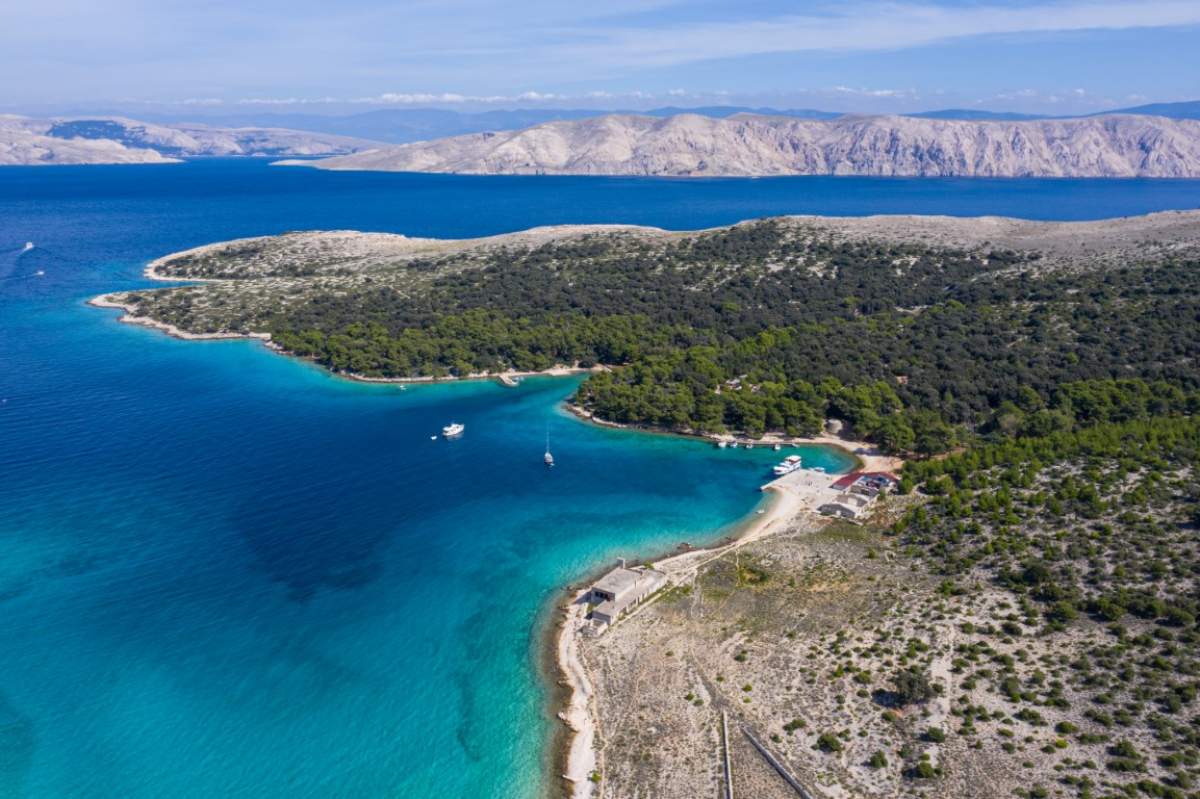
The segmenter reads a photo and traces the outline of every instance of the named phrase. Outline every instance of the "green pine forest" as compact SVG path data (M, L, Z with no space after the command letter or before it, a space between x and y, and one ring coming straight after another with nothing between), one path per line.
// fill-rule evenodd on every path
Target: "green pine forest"
M813 435L829 417L843 421L852 435L876 442L889 451L928 457L973 441L1039 435L1090 425L1114 413L1142 419L1170 407L1183 414L1200 387L1200 297L1197 259L1167 255L1108 257L1083 250L1071 257L974 245L972 249L838 237L820 225L763 220L698 234L655 236L597 232L531 245L508 244L388 262L361 273L341 268L331 252L254 261L271 253L272 239L239 243L222 252L180 257L172 266L179 277L221 277L222 283L126 294L136 312L197 332L267 331L277 346L342 373L388 378L457 376L506 370L537 371L559 364L608 367L582 381L575 402L601 419L680 432ZM246 262L270 265L258 275L238 271Z
M894 451L927 455L946 451L969 435L1036 435L1092 422L1105 404L1136 405L1148 414L1200 388L1195 361L1200 344L1196 261L1167 261L1094 269L1041 269L1038 253L972 252L878 243L834 242L791 234L766 220L660 246L599 236L529 249L493 251L478 269L443 271L416 295L385 285L366 285L290 307L268 319L271 336L285 349L340 371L380 377L465 374L505 369L540 370L558 363L613 366L582 383L576 401L602 419L683 431L812 434L827 417L842 419L857 434ZM410 269L438 271L443 264L417 262Z

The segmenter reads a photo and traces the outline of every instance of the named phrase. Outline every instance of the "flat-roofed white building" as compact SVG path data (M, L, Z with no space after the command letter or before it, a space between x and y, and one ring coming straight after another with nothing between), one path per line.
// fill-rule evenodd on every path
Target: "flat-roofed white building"
M610 625L623 613L631 607L639 603L666 584L667 579L665 574L644 566L627 568L622 560L621 566L607 573L593 585L589 594L588 601L594 604L591 614L593 622L600 625Z

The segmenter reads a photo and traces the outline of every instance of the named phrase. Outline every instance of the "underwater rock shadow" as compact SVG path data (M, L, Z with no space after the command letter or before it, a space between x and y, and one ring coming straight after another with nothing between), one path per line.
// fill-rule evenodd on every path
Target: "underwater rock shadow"
M383 569L383 551L391 533L378 519L358 518L347 510L361 505L343 494L334 501L326 497L306 496L300 503L263 501L243 503L231 520L232 527L245 543L252 558L252 567L273 582L285 586L290 600L299 603L307 602L322 590L357 590L379 579Z

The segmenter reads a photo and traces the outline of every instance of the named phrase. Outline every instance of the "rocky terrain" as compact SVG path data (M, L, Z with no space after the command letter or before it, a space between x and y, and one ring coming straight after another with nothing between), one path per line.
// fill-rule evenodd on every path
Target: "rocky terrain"
M600 797L724 797L722 714L727 717L734 795L784 799L798 795L749 742L753 735L812 797L1001 797L1196 796L1195 617L1186 607L1196 576L1194 426L1182 421L1187 441L1182 454L1159 438L1143 449L1149 468L1107 457L1068 458L1043 471L1034 463L1024 466L1027 488L1012 495L993 469L990 484L979 478L969 513L954 508L951 524L1005 537L1015 573L972 559L947 579L946 551L907 532L950 504L929 511L924 492L888 498L867 525L831 522L801 511L784 531L726 553L601 635L583 638L581 649L597 715L595 786ZM1058 578L1091 567L1084 585L1099 596L1121 598L1054 600L1071 592ZM1070 476L1086 471L1101 487L1082 497ZM1013 502L1005 518L986 509L996 499ZM1120 454L1125 431L1114 428L1111 453ZM1054 562L1056 545L1080 563ZM988 551L1005 551L993 536Z
M686 242L767 224L779 224L787 241L811 254L800 261L775 264L773 273L796 269L815 276L831 272L830 253L817 252L823 246L886 243L909 244L970 253L1013 252L1011 270L1091 269L1136 260L1195 257L1200 251L1200 212L1165 212L1146 216L1095 222L1039 222L998 217L972 218L901 216L838 218L797 216L750 222L710 231L672 232L646 227L590 225L547 227L479 239L453 240L411 238L402 235L349 231L301 232L218 243L167 256L149 264L148 275L163 280L206 280L184 287L113 293L106 299L128 309L134 318L154 318L196 335L266 333L281 312L325 297L365 290L398 292L404 296L419 296L437 281L459 272L488 269L495 260L572 244L603 245L614 258L630 252L653 253Z
M159 125L118 117L37 119L4 115L0 120L0 165L85 164L170 163L184 157L207 156L312 156L350 153L376 146L372 142L335 135L271 128L218 128L195 124Z
M15 165L68 164L113 164L172 163L178 160L164 156L156 150L140 147L131 147L113 139L63 139L48 135L49 125L35 123L24 117L0 116L0 166Z
M1143 177L1176 178L1200 176L1200 121L1120 114L1089 118L1021 121L927 119L894 116L842 117L830 121L742 114L720 120L688 113L664 118L627 115L550 122L516 131L479 133L373 150L324 160L312 165L327 169L493 174L557 174L673 176L761 176L804 175L1044 177Z

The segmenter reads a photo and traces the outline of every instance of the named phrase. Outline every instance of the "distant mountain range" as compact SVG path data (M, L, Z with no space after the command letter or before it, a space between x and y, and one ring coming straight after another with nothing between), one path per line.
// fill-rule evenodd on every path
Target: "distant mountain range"
M944 109L903 115L919 118L957 120L979 120L1024 121L1047 119L1066 119L1095 117L1121 114L1159 116L1174 119L1200 120L1200 101L1187 101L1189 102L1160 103L1108 110L1085 115L1042 115L1013 112L999 112L971 109Z
M1012 112L995 112L983 110L963 109L944 109L904 115L915 118L953 120L977 121L982 120L1007 121L1027 121L1040 119L1057 118Z
M545 123L518 131L486 132L389 147L306 163L324 169L487 174L547 174L689 176L854 175L893 176L1200 177L1200 121L1120 114L1063 120L955 120L895 116L849 117L822 120L743 114L717 119L693 113L660 118L629 114Z
M547 122L577 120L617 114L631 114L662 118L688 113L719 119L742 113L803 119L826 120L859 115L810 109L780 109L765 107L730 106L706 106L694 108L665 107L648 110L542 109L492 110L479 112L438 109L383 109L348 115L335 115L275 113L247 113L214 117L208 122L225 127L272 127L319 132L399 144L488 131L518 130ZM919 118L957 120L992 120L1015 121L1069 117L1061 117L970 109L943 109L904 115ZM1166 103L1109 111L1103 114L1118 113L1149 114L1178 119L1200 119L1200 101L1179 103ZM175 118L155 116L149 118L164 123L178 122Z
M136 163L169 163L183 157L248 155L278 157L317 156L343 154L378 146L379 143L343 136L275 128L224 128L193 124L166 126L118 117L34 119L14 116L0 116L0 165Z
M288 158L345 154L387 145L437 140L471 134L522 130L552 122L574 122L614 115L664 119L686 114L718 120L744 115L813 121L871 118L812 109L783 109L737 106L710 106L695 108L665 107L636 112L608 112L589 109L530 109L470 111L439 109L384 109L347 115L325 115L309 113L250 112L207 117L205 122L180 122L177 117L150 115L142 121L111 113L84 113L47 119L0 115L0 164L47 163L160 163L186 157L221 155L255 155ZM918 120L1015 122L1070 119L971 109L943 109L901 116ZM1200 120L1200 101L1154 104L1116 110L1106 113L1151 115L1180 120Z
M1120 109L1104 113L1137 114L1160 116L1176 119L1200 119L1200 100L1169 103L1155 103ZM1100 114L1092 114L1096 116Z
M348 115L331 115L287 113L244 113L210 118L210 123L226 127L257 126L278 127L355 137L389 143L406 143L488 131L516 130L552 121L580 120L618 113L664 118L682 113L692 113L714 118L724 118L740 113L751 113L809 119L834 119L842 114L809 109L778 109L735 106L709 106L696 108L664 107L645 111L578 109L524 109L472 112L443 109L383 109ZM169 124L172 118L158 115L148 117Z

